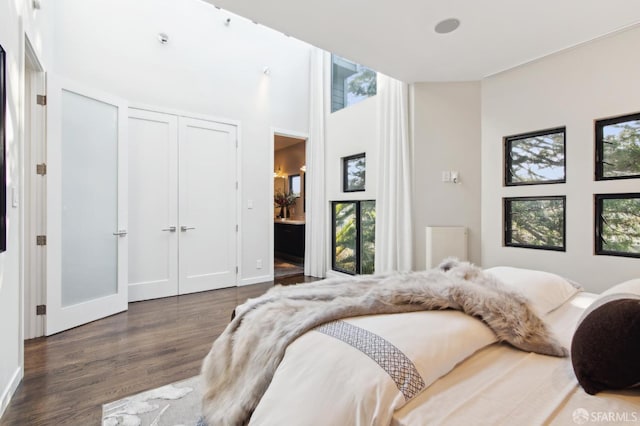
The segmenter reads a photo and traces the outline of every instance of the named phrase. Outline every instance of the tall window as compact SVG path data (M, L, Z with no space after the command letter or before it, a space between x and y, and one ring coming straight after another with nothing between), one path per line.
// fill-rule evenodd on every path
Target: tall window
M336 55L332 55L331 111L335 112L349 106L359 102L377 93L377 73L367 67L360 65Z
M595 127L596 151L596 180L635 178L640 178L640 113L596 121Z
M341 272L352 274L374 274L375 240L375 201L332 201L332 269Z
M595 194L596 214L596 254L632 257L640 257L640 193L627 193L623 194Z
M506 246L565 251L565 196L554 196L552 197L517 197L504 199L504 242Z

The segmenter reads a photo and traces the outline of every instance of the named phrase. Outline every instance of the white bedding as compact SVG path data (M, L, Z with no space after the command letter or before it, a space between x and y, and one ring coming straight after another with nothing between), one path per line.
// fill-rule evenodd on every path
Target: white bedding
M577 416L588 414L588 421L610 424L640 424L640 398L638 391L618 392L602 392L595 396L588 395L578 384L569 358L558 358L524 353L504 345L494 344L480 351L461 364L394 414L392 426L429 425L547 425L560 425L583 424ZM597 295L586 293L579 293L558 309L544 318L563 344L569 347L575 326L584 309L596 299Z
M363 328L383 338L369 344L363 339L359 342L370 346L361 350L337 338L315 331L308 332L289 345L285 355L269 387L251 418L250 424L257 425L357 425L390 424L394 411L406 405L407 399L390 374L371 358L376 358L384 364L385 352L394 350L389 344L394 346L412 361L423 382L420 388L424 388L452 369L458 363L480 349L497 341L494 333L480 321L457 311L430 311L421 312L371 316L346 319L348 331L359 334ZM397 377L401 372L390 372ZM404 381L410 381L405 374ZM392 370L393 364L386 369Z
M351 334L375 333L387 342L379 341L374 352L369 348L356 349L357 343L349 343L318 331L308 332L290 345L269 387L251 418L251 425L384 425L407 426L412 425L527 424L575 424L572 417L587 412L591 420L608 415L607 424L615 424L609 416L623 415L625 419L640 419L640 398L637 393L604 392L596 396L587 395L577 384L569 358L559 358L527 353L496 342L495 335L482 322L455 311L430 311L344 319ZM389 342L409 358L422 378L426 389L409 401L392 377L373 358L384 359L380 351L381 347L389 349ZM577 321L583 311L596 297L592 294L579 293L544 319L567 348Z

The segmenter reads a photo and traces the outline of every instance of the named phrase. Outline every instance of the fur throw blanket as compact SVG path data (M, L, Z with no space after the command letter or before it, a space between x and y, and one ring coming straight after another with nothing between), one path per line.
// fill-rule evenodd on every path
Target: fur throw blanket
M236 316L214 343L203 364L202 372L205 382L205 393L203 399L203 414L209 426L247 425L255 408L268 387L288 345L304 333L326 322L354 316L408 312L427 310L455 309L480 319L492 329L500 340L508 343L521 350L562 357L567 356L567 350L554 339L541 319L534 314L523 297L506 289L492 276L465 262L447 261L437 269L421 272L340 278L287 287L276 286L262 296L248 301L237 309Z

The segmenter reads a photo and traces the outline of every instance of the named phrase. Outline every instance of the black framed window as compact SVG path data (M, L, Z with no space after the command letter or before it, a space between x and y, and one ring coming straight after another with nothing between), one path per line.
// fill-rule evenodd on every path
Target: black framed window
M551 196L549 197L522 197L504 198L504 244L507 246L560 251L565 251L566 217L566 196Z
M566 131L565 127L558 128L511 136L504 138L505 148L505 186L562 183L566 182L565 157L565 147Z
M596 157L596 180L640 178L640 113L595 121Z
M365 191L366 177L366 154L363 153L358 154L342 158L343 164L343 192L352 192Z
M373 274L375 257L375 220L376 214L375 203L372 199L363 201L332 201L332 270L350 274Z
M331 81L331 111L332 113L359 102L377 93L377 73L371 69L336 55L332 54Z
M595 201L596 221L595 226L595 237L596 255L608 255L640 258L640 193L622 193L620 194L595 194Z
M4 49L0 45L0 252L6 251L6 138L5 136L6 130L6 61Z

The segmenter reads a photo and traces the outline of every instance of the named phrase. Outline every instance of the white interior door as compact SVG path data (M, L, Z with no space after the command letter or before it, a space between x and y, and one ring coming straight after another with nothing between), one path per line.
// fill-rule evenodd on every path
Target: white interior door
M232 125L181 117L179 122L179 293L184 294L236 285L237 184L236 179L236 127Z
M123 100L68 82L62 83L50 78L48 94L48 136L47 156L48 160L47 223L47 306L46 335L53 334L127 309L127 156L126 145L127 105Z
M129 267L128 271L129 301L136 301L169 296L178 294L178 208L177 203L178 181L177 171L178 165L178 118L174 115L129 108L129 137Z

